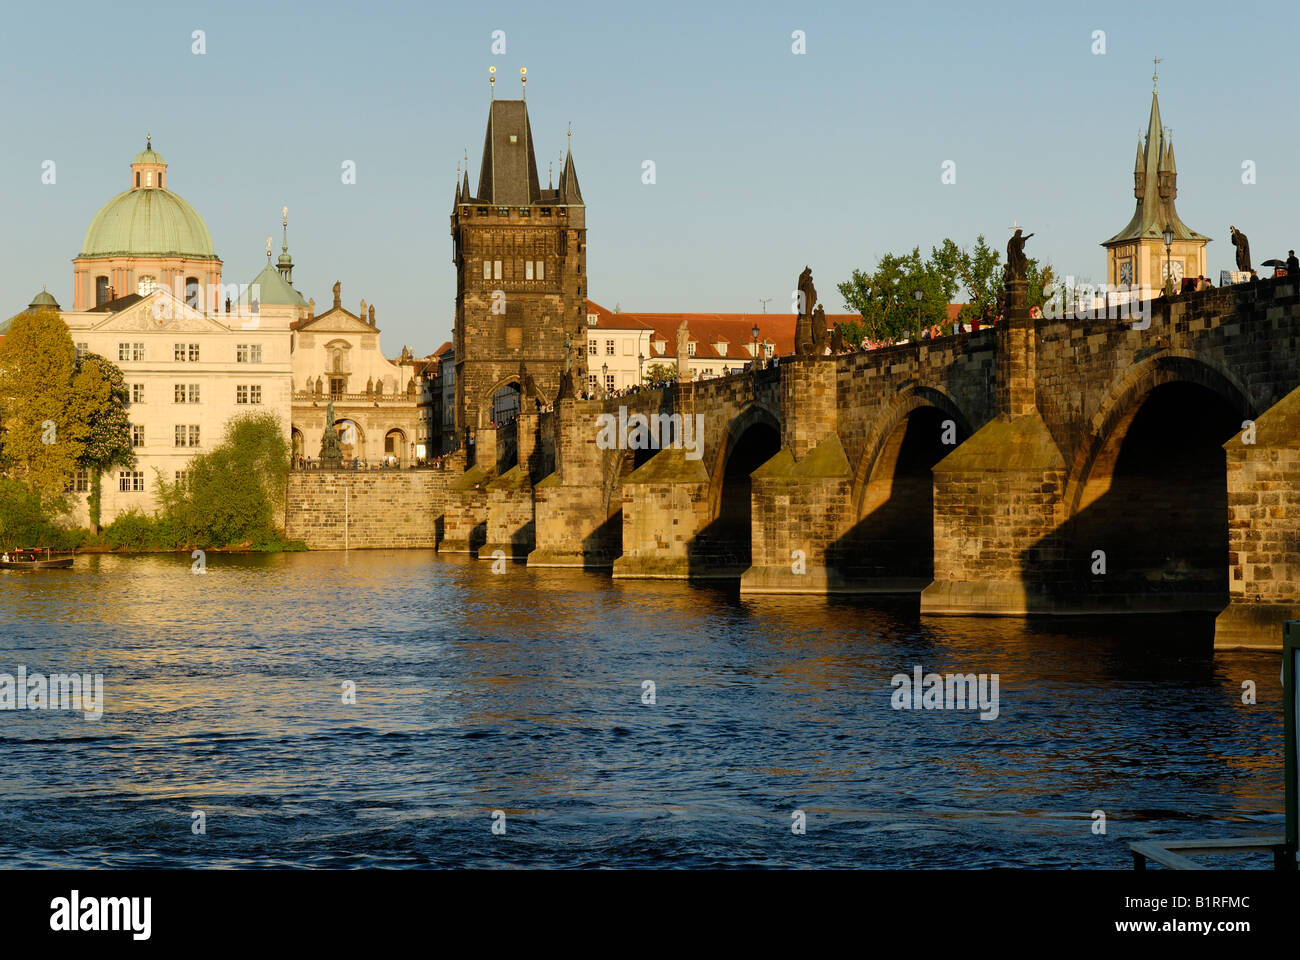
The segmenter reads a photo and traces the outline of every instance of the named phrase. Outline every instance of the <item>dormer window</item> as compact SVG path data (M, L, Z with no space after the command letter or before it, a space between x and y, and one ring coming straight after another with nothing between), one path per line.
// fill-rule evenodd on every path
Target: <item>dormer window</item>
M692 340L693 341L688 341L688 355L693 358L696 354L696 342Z
M594 313L587 313L587 321L589 326L596 326L598 323L599 315Z
M713 344L715 351L721 356L726 356L728 343L724 341L721 341Z

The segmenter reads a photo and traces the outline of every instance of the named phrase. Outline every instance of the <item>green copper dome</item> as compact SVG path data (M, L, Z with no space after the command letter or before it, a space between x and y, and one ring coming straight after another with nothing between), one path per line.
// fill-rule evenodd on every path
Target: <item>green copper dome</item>
M165 162L162 156L150 147L137 154L132 162L135 164L145 163L156 164L164 164Z
M175 256L196 259L217 259L210 234L203 219L193 207L178 195L160 188L128 189L107 202L94 217L86 234L80 257L137 256ZM136 162L161 162L161 156L148 149L137 156ZM156 156L156 161L141 159Z
M56 310L61 309L56 299L48 291L44 290L37 294L29 305L29 309L48 308Z

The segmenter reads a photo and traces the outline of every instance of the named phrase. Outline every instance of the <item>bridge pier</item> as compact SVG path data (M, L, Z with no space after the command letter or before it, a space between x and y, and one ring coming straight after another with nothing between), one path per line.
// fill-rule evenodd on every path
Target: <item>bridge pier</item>
M701 460L687 458L683 449L662 449L624 480L622 486L622 555L613 563L613 576L618 579L683 579L701 577L735 576L734 563L726 564L726 557L712 556L701 538L710 522L709 475Z
M1216 619L1214 645L1220 648L1243 647L1279 647L1283 620L1300 619L1300 388L1295 389L1256 420L1253 438L1245 430L1224 444L1227 461L1229 560L1229 605Z
M475 555L479 547L486 542L487 498L486 486L492 478L480 466L476 465L469 468L449 485L444 506L442 521L443 525L437 550L442 553L455 553Z
M610 518L606 510L600 480L602 473L602 452L596 446L597 433L592 412L597 405L568 396L557 400L555 407L555 470L533 486L535 528L534 547L528 555L528 566L550 567L609 568L617 548L611 541Z

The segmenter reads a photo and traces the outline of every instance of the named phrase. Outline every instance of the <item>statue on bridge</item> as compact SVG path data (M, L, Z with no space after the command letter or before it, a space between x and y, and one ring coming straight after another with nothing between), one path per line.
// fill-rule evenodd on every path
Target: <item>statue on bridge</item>
M1249 247L1248 240L1245 234L1237 230L1234 226L1230 225L1231 241L1236 249L1236 262L1238 271L1250 272L1251 268Z
M564 337L564 361L563 370L556 399L575 398L575 391L572 374L573 356L572 340L570 334L567 330Z
M1009 283L1014 282L1026 282L1028 265L1027 258L1024 252L1025 242L1035 234L1031 233L1022 237L1022 229L1017 228L1007 244L1007 262L1005 274L1005 281Z
M795 347L797 356L808 356L816 354L817 333L814 327L812 314L817 303L817 296L810 267L806 266L797 281L797 298L798 316L795 333Z
M818 304L812 315L811 322L813 339L814 355L819 358L825 356L830 342L830 332L827 327L825 312L823 306Z
M342 462L342 452L340 439L336 426L336 416L332 397L328 404L326 417L327 422L323 433L319 456L322 469L339 469Z

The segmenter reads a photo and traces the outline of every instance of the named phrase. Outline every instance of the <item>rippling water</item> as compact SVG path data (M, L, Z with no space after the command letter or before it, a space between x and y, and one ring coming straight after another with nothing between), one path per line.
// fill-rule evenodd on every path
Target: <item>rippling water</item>
M1279 655L1211 652L1207 620L1055 621L1045 625L996 619L919 619L914 605L811 599L739 599L729 590L515 566L496 576L487 564L415 551L208 557L208 574L192 575L189 557L82 557L77 573L0 573L0 671L103 673L106 712L99 722L56 711L0 711L0 866L226 867L505 866L1129 867L1126 841L1155 835L1238 836L1283 832ZM984 722L973 711L894 711L889 678L916 665L927 671L1000 674L1001 715ZM1241 704L1242 681L1258 684L1258 705ZM806 836L790 831L795 808L807 814ZM1092 833L1094 809L1107 814L1107 834ZM206 813L206 835L192 833L192 811ZM654 681L657 703L642 704L642 681ZM491 833L493 810L505 811L506 833ZM356 705L342 703L343 681L356 683Z

